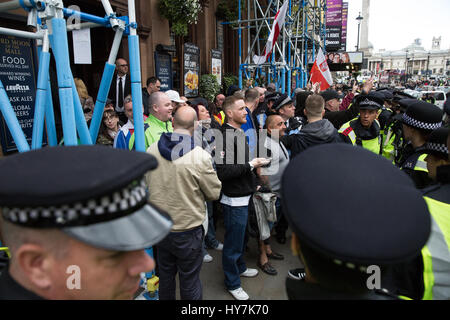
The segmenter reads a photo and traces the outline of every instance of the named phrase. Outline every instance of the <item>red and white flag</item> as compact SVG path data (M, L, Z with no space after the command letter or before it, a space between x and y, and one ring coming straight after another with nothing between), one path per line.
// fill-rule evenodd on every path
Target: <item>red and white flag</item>
M276 14L274 23L271 30L268 40L265 47L265 52L263 56L254 55L253 60L254 63L259 65L265 63L271 54L282 28L284 25L289 2L290 1L286 0L284 4Z
M332 75L328 66L327 61L323 53L321 48L319 48L319 51L315 61L311 70L311 84L320 83L320 90L323 91L329 88L333 83Z

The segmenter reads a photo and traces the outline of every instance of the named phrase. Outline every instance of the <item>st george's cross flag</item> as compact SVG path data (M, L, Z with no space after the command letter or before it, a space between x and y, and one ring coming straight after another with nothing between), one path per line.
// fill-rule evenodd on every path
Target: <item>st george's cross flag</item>
M255 55L253 57L253 62L258 65L265 63L271 54L282 28L283 28L288 7L289 1L287 0L285 2L275 16L275 20L273 25L267 42L265 46L265 52L263 56L259 56Z
M329 88L333 83L332 76L325 57L321 48L320 47L315 61L311 70L311 84L320 83L320 90L323 91Z

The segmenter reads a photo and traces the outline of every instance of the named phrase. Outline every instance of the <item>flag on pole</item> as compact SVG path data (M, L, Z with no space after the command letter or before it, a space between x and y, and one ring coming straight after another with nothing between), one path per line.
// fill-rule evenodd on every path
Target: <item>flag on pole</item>
M327 63L326 59L321 48L320 47L315 61L311 70L311 83L313 84L317 83L321 83L320 90L322 91L328 89L333 83L333 81L330 70Z
M271 30L268 40L265 46L265 52L263 56L254 55L253 60L254 63L259 65L265 63L271 54L282 28L284 24L287 11L289 2L290 1L286 0L284 4L276 14L274 23Z

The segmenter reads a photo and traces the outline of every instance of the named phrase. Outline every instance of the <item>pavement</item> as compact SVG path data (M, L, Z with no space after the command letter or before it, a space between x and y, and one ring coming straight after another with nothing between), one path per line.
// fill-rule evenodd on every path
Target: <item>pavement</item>
M287 296L285 286L285 281L288 274L288 270L301 267L303 266L297 256L293 256L290 247L291 233L290 228L286 234L287 241L283 245L278 243L274 237L270 237L270 243L273 251L284 255L284 260L270 260L271 265L279 272L276 276L269 275L261 271L257 266L258 256L257 238L250 238L247 245L248 249L245 254L245 260L247 267L257 269L259 272L257 276L253 278L247 278L241 277L242 288L247 292L251 300L287 300ZM201 272L201 279L203 287L203 300L234 300L233 296L226 290L224 283L224 275L222 267L222 251L218 251L213 249L207 249L208 253L213 257L213 261L203 264ZM219 219L217 223L216 238L223 243L224 233L223 221ZM177 299L179 299L179 293L177 293Z

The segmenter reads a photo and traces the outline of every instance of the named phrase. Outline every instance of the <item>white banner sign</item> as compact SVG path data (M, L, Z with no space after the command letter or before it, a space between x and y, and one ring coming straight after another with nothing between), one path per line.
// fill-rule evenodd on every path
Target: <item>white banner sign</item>
M90 28L87 29L73 30L72 34L73 36L74 61L75 64L92 64L91 47Z

